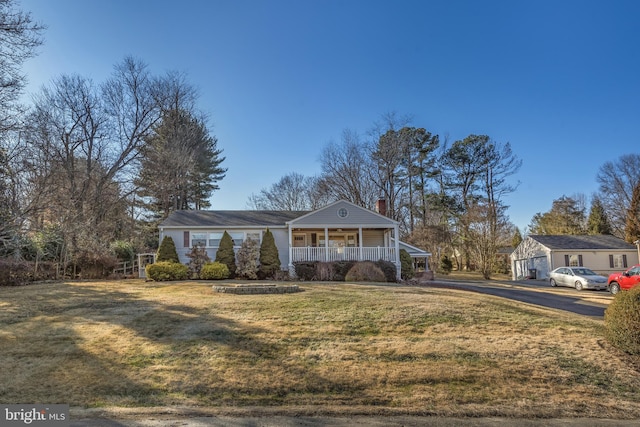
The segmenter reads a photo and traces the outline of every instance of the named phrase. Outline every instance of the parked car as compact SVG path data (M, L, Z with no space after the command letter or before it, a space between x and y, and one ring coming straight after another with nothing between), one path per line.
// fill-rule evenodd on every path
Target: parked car
M562 286L575 287L576 290L588 289L607 290L607 278L596 273L588 268L582 267L559 267L550 272L550 282L551 286Z
M611 293L615 295L621 290L628 290L639 284L640 284L640 265L634 265L626 271L609 275L608 282L608 288Z

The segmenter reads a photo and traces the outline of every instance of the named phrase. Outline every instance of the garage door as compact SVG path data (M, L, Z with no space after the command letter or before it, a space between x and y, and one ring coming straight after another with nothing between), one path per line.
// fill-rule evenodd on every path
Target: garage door
M536 269L536 279L547 279L549 276L549 272L548 261L546 256L542 257L531 258L532 268Z

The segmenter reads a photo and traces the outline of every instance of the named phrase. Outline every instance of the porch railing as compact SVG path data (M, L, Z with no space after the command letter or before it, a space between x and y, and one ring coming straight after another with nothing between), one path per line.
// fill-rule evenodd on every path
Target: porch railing
M382 260L396 262L396 252L394 247L299 247L291 247L291 262L314 261L321 261L325 262L338 261L375 261Z

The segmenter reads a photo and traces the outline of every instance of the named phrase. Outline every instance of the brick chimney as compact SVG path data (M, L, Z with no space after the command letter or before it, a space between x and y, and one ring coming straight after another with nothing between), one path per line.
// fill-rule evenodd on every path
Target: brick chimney
M384 199L378 199L376 203L375 208L376 212L384 216L386 216L387 211L386 208L386 200Z

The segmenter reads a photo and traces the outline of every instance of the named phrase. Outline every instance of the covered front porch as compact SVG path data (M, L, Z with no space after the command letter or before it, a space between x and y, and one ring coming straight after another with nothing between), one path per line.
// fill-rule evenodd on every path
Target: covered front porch
M289 258L292 262L319 261L323 262L346 261L377 261L382 260L397 263L399 259L399 249L396 243L397 239L393 239L393 229L359 228L355 229L327 228L321 229L312 229L290 228L289 239Z
M289 271L295 273L294 263L310 261L332 262L339 261L377 261L382 260L392 262L396 267L398 280L400 276L399 223L381 214L342 200L287 222L288 240Z

